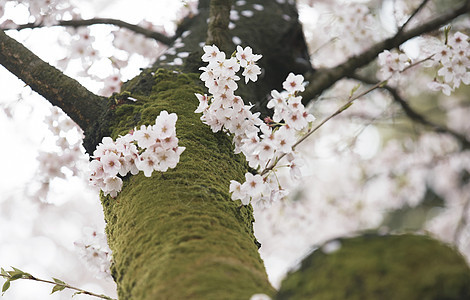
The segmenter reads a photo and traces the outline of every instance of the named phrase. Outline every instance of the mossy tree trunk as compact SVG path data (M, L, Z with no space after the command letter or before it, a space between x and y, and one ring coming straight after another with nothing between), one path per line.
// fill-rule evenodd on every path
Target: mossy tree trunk
M107 225L106 229L113 254L112 274L118 285L119 299L248 299L253 293L272 293L258 250L252 227L253 218L251 208L243 206L230 200L228 188L231 179L241 180L247 169L243 157L234 155L232 145L228 136L222 133L215 134L199 120L199 115L194 113L198 101L194 96L194 92L202 92L197 74L183 74L160 69L154 76L155 84L150 95L132 94L138 102L119 105L114 109L115 121L112 125L113 135L124 134L134 125L152 124L161 110L178 113L177 130L180 145L186 148L177 167L164 173L155 173L148 179L142 174L126 177L123 190L116 198L102 197Z
M181 146L186 147L176 168L164 173L154 173L150 179L141 174L125 178L123 189L116 199L102 197L110 246L113 251L112 274L118 285L119 299L249 299L254 293L264 293L272 295L274 291L268 282L264 267L257 250L259 245L253 234L253 221L252 208L230 200L229 189L230 180L242 181L248 169L243 156L234 154L230 137L223 133L214 133L200 121L200 115L194 113L198 103L194 93L204 93L205 89L195 72L201 65L201 55L200 42L207 38L207 18L209 14L209 2L200 1L200 14L181 23L179 33L188 30L192 33L182 40L185 46L178 48L179 52L187 51L192 53L179 69L166 63L173 58L167 55L166 61L158 60L154 66L124 85L121 93L112 97L107 111L85 142L88 149L93 149L103 136L117 137L142 124L152 124L161 110L178 113L177 134ZM272 89L278 89L299 56L308 62L308 56L297 14L295 4L280 4L275 1L247 1L238 10L253 10L254 17L242 17L230 35L240 37L244 46L250 45L256 53L262 53L264 57L261 63L264 73L259 82L238 90L245 100L260 105ZM265 5L262 11L253 9L253 4ZM225 45L228 56L236 49ZM136 98L136 102L126 101L127 95Z

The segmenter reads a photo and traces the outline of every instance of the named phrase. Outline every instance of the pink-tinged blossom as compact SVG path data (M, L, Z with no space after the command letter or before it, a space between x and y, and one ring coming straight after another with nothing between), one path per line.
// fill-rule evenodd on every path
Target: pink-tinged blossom
M207 95L205 94L203 95L196 93L195 94L199 101L199 105L197 109L196 108L195 113L201 113L205 111L209 106L209 100Z
M271 93L272 99L267 103L267 107L270 108L278 107L282 107L286 104L286 100L282 95L282 94L275 90L274 89Z
M282 153L289 153L292 151L292 147L295 143L296 142L295 131L291 129L290 130L287 126L283 126L277 130L274 134L275 140L274 140L276 147L277 151L281 152Z
M111 152L101 156L100 160L103 165L104 172L109 176L113 176L117 175L121 168L121 163L118 156L115 153Z
M292 180L297 180L301 178L302 176L300 166L304 164L303 160L297 155L293 155L295 154L292 152L290 152L287 156L287 160L288 160L290 164L289 169L290 167L290 173Z
M176 135L173 135L162 139L161 139L158 145L158 147L160 147L164 149L173 149L178 147L178 137L177 139Z
M458 73L454 75L454 88L458 88L460 85L460 83L464 83L465 85L469 85L470 83L470 72L467 72L463 73Z
M251 113L252 105L245 105L242 99L234 93L238 86L236 82L240 79L235 73L241 68L245 68L242 73L247 84L250 80L256 81L261 70L255 63L262 57L252 53L252 49L248 47L244 49L239 46L236 53L236 58L223 59L215 58L219 55L216 48L206 48L203 60L208 62L208 66L199 68L204 72L199 76L209 90L209 95L195 94L199 101L199 105L195 112L202 113L201 120L215 132L222 130L233 135L233 141L235 145L235 153L243 152L250 167L260 170L267 168L270 163L275 163L280 155L290 153L298 135L307 130L309 124L315 118L307 112L301 101L301 97L295 96L297 92L304 92L303 76L290 73L283 85L287 91L281 92L271 91L272 98L268 103L268 107L274 109L274 119L265 123L259 118L260 113ZM261 206L269 205L275 200L283 197L287 192L278 185L274 179L277 169L273 169L263 176L247 174L246 181L242 184L235 181L231 182L230 190L233 200L241 200L244 205L251 203ZM273 120L280 127L271 128ZM295 168L290 161L286 166ZM213 58L209 59L211 51L213 51Z
M166 150L160 149L156 151L156 156L159 164L157 170L162 172L166 172L168 168L175 168L177 164L179 161L180 154L184 151L185 147L177 147L179 148L174 150L172 149Z
M448 45L454 49L466 49L469 47L469 43L468 41L469 37L466 35L460 32L456 32L451 36L449 36L448 41Z
M156 119L156 123L157 124L153 125L153 129L158 137L160 139L162 139L172 136L176 134L176 127L177 115L174 113L170 114L169 115L167 111L162 111L158 117Z
M408 66L410 65L410 60L408 56L404 53L390 52L389 50L385 50L378 55L378 63L380 67L378 77L382 80L387 80L394 75L404 70Z
M245 182L243 183L241 188L243 192L245 192L248 196L252 197L257 198L261 196L264 190L264 184L263 179L260 174L254 175L250 173L246 173L245 176Z
M290 73L286 79L283 84L283 88L289 93L302 92L306 89L303 85L304 77L301 75L296 75L292 73Z
M275 150L275 149L272 143L266 140L264 140L259 144L258 151L257 155L258 154L261 161L268 161L274 156Z
M204 52L205 52L203 56L202 57L202 61L207 62L217 61L221 61L225 59L225 54L219 50L217 46L213 45L211 46L207 45L203 47Z
M443 64L445 64L449 63L452 56L452 52L450 48L446 45L440 45L442 46L438 47L437 51L432 58L434 60Z
M245 78L245 82L248 83L249 81L250 80L254 82L257 81L258 75L262 74L261 73L261 68L258 66L254 64L249 64L244 70L242 74Z
M242 191L242 186L239 182L232 180L230 182L229 192L232 194L231 197L232 200L241 200L242 204L244 205L248 205L250 202L250 198L246 193L245 191Z
M440 45L432 58L436 62L440 65L439 69L437 72L438 78L435 78L433 82L428 83L428 87L432 90L437 91L441 90L446 95L450 95L452 91L459 87L462 82L466 85L470 84L470 49L468 40L468 36L460 32L457 32L448 37L448 43Z
M89 168L91 172L92 176L99 178L103 177L105 173L104 169L103 164L100 160L92 160L89 165Z
M123 184L122 179L116 176L112 176L114 177L107 177L104 181L105 187L104 185L103 191L105 195L110 194L111 197L115 198L117 195L117 193L121 191L122 185Z
M97 278L111 278L111 274L110 269L112 258L112 253L108 246L105 234L98 232L91 228L87 227L83 229L84 235L82 239L74 242L75 248L79 256L84 262L95 274Z
M154 144L156 140L157 136L157 135L154 129L150 126L141 125L140 129L135 131L133 135L135 140L136 140L139 147L143 148L147 148Z
M116 150L116 146L113 141L110 137L103 137L102 141L97 147L93 153L93 156L96 157L100 157L110 152L115 152Z
M251 62L254 57L252 50L250 47L246 47L244 50L241 46L237 46L236 58L237 58L240 64L240 66L245 68Z
M121 78L120 74L115 74L109 76L104 79L103 84L104 82L104 87L100 90L100 94L104 95L105 96L109 96L116 92L119 92L122 84ZM80 54L81 57L85 56L83 55L85 54Z
M143 124L140 129L132 131L126 135L119 137L115 142L109 137L103 138L103 142L98 146L94 153L94 160L90 162L90 183L103 191L105 195L109 194L113 197L116 197L122 186L122 179L118 176L126 176L129 172L133 175L137 174L139 171L143 171L146 177L150 177L154 171L159 171L164 172L171 168L175 168L185 147L179 147L175 126L177 119L177 115L162 111L156 119L155 125L144 126Z
M140 157L140 158L136 163L137 168L141 171L143 171L145 176L150 178L154 170L158 167L158 163L156 155L150 151L145 151Z

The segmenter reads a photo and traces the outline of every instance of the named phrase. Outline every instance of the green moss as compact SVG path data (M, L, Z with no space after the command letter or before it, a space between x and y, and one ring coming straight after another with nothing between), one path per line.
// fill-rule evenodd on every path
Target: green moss
M161 70L155 73L155 84L149 96L138 96L136 103L121 105L115 109L116 118L110 129L114 138L127 132L135 126L154 124L156 116L163 110L178 113L177 132L180 146L186 147L176 168L164 173L155 173L149 179L140 173L125 180L123 189L116 199L103 196L102 201L107 222L107 232L114 259L112 273L117 283L119 299L247 299L256 292L272 293L272 289L268 283L263 264L258 254L252 227L253 218L251 209L230 200L228 189L230 180L242 180L247 166L240 156L234 155L231 142L224 133L215 134L199 120L200 115L193 113L198 104L194 92L201 92L197 74L187 75Z
M407 299L432 300L445 299L449 300L470 299L470 270L462 256L454 250L439 242L428 237L411 235L385 236L368 235L349 239L340 239L341 247L338 251L328 254L324 253L321 249L317 250L303 261L299 270L288 275L283 282L280 290L275 299L318 299L322 300L345 299L351 300L374 299Z

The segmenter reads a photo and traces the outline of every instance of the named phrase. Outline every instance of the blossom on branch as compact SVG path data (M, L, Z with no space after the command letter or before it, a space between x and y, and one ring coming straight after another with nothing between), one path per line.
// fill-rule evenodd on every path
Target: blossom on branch
M428 83L428 88L434 91L442 91L445 95L449 95L464 82L465 86L470 84L470 56L469 37L461 32L457 32L447 38L447 43L439 46L435 49L435 53L432 58L432 59L439 67L436 78L432 82Z
M238 46L234 57L227 59L224 53L214 46L204 46L204 54L201 59L209 64L199 69L204 72L199 76L208 89L211 95L195 94L199 101L199 105L195 112L202 113L201 120L206 124L210 126L213 132L224 131L232 134L236 153L242 152L245 156L250 167L259 170L258 174L245 173L245 183L232 180L229 189L232 194L232 200L240 200L244 206L251 203L264 207L286 196L286 190L282 189L276 174L278 160L287 155L294 157L293 149L298 137L305 131L315 118L307 112L298 93L304 91L303 76L290 73L283 85L285 92L271 91L272 98L268 103L268 108L274 108L273 120L268 118L265 122L259 118L260 113L251 113L251 105L245 105L242 98L235 95L235 91L238 87L236 83L241 78L235 74L243 67L242 75L247 83L251 80L255 82L262 69L255 63L262 57L253 53L250 47L243 48ZM299 177L299 169L291 157L285 166L293 172L291 177L295 179Z
M161 111L159 116L157 116L155 125L144 126L143 124L139 130L135 129L132 133L119 137L115 142L109 137L104 137L102 141L93 153L94 160L90 162L89 167L91 172L90 183L94 186L98 187L103 191L105 195L111 195L114 199L121 190L123 182L119 176L126 176L129 172L133 175L137 174L139 171L143 171L146 177L151 177L153 171L165 172L170 168L175 168L185 147L178 146L178 140L176 136L176 127L177 115L174 113L170 114L166 111Z

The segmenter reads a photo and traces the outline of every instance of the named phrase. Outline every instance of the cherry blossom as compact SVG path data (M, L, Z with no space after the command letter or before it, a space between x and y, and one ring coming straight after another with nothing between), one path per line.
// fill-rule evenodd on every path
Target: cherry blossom
M301 75L295 75L292 73L290 73L283 84L283 87L287 92L292 93L299 92L303 92L305 89L303 85L304 77Z
M112 253L107 243L106 235L90 227L83 228L83 239L74 242L75 248L79 256L85 263L95 274L99 278L110 278L111 276L110 268L112 260Z
M90 184L99 188L103 191L104 195L110 195L114 199L121 190L123 182L119 176L125 177L129 172L134 175L143 170L145 177L151 177L153 171L165 172L170 168L175 168L179 161L180 156L185 149L185 147L178 146L178 140L176 136L176 127L177 116L174 112L170 114L166 111L161 111L155 122L155 125L141 125L140 129L134 129L132 133L119 137L115 142L109 137L104 137L102 141L97 147L93 154L94 159L89 163L90 175Z
M462 83L466 85L470 85L470 56L469 37L458 31L448 37L447 44L440 44L435 50L432 59L439 67L436 78L431 82L427 83L429 88L434 91L442 91L445 95L449 95Z
M280 158L287 154L293 155L293 147L296 142L296 137L301 135L315 118L307 112L301 101L301 97L296 95L304 90L303 76L290 73L282 86L287 90L281 93L277 91L270 92L273 98L268 103L268 107L274 109L273 125L271 121L263 122L259 117L259 113L251 113L251 105L245 105L242 99L234 93L238 87L236 83L240 78L235 74L243 67L242 75L247 83L251 80L256 81L261 69L256 64L262 55L253 54L251 48L238 46L234 57L227 59L224 53L215 46L206 46L202 47L205 52L201 59L209 64L199 69L203 71L200 77L208 89L210 95L195 94L199 101L199 105L195 112L202 113L201 120L211 127L212 131L216 132L222 130L232 134L235 146L235 153L243 152L250 167L258 170L259 174L246 173L244 184L232 180L229 189L232 194L232 200L241 200L243 206L252 203L260 207L265 207L285 197L287 193L275 179L277 170L274 166ZM286 165L293 172L292 178L296 179L300 177L297 159L289 159ZM269 171L263 171L272 164Z
M410 65L410 59L406 54L402 53L395 52L391 52L387 50L385 50L378 55L378 63L380 67L379 73L378 75L379 79L383 80L387 80L391 77L399 72L403 71L406 67Z

